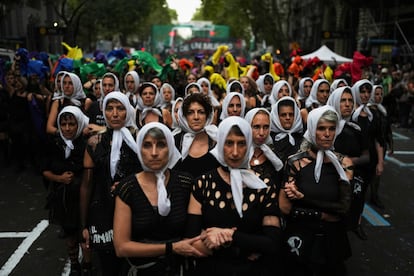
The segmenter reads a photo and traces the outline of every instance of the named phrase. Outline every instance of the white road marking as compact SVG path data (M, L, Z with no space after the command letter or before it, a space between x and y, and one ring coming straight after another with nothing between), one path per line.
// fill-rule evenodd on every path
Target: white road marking
M70 273L70 267L71 265L69 257L66 261L65 265L62 272L61 276L68 276Z
M398 133L394 131L393 132L393 139L396 140L409 140L410 138L404 135Z
M31 234L31 232L4 232L0 233L0 238L25 238Z
M41 234L48 226L49 224L48 220L41 220L38 224L27 236L22 242L16 250L10 257L0 270L0 276L5 276L10 274L20 261L27 252L30 247L33 243Z
M69 275L71 270L70 269L71 265L70 260L68 257L65 263L65 265L62 272L61 276L67 276ZM82 250L80 246L79 247L79 254L78 259L79 263L82 263L83 256L82 254Z

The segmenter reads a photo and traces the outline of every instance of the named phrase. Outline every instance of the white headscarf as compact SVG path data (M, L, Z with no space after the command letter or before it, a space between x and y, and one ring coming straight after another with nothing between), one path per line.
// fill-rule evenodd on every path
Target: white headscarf
M234 80L228 83L227 84L226 89L226 93L234 92L238 92L233 89L232 89L234 84L239 84L240 88L241 86L241 91L238 93L241 93L244 97L245 93L244 88L242 84L238 80Z
M287 81L283 80L279 80L273 85L271 94L270 98L270 102L272 105L274 104L278 101L279 97L280 89L284 86L286 85L288 88L289 92L289 96L292 97L292 90L291 86Z
M161 107L163 108L169 104L172 104L174 102L175 96L175 90L172 85L171 85L168 83L163 83L161 87L160 88L160 96L162 100ZM169 102L167 102L164 98L163 90L167 88L169 88L171 92L171 101Z
M275 140L276 142L282 140L284 137L289 136L289 141L292 146L296 145L295 144L295 140L292 134L295 133L303 133L303 125L302 120L299 109L296 102L293 98L288 96L285 96L280 99L272 106L271 113L271 131L276 133ZM286 129L281 125L278 110L280 102L284 101L287 100L293 102L294 116L294 121L292 126L290 129Z
M202 83L206 83L208 87L208 97L210 98L211 104L213 107L217 107L221 105L220 104L219 102L213 94L213 91L211 89L211 84L209 80L207 78L203 77L199 79L198 79L196 83L200 85L201 91L202 93L202 89L201 85Z
M227 109L229 104L233 97L237 96L238 97L239 97L241 104L241 112L240 117L244 117L245 110L246 104L244 97L241 93L237 92L229 92L225 97L222 104L222 109L220 117L221 121L222 120L228 117L229 117L229 115Z
M187 84L186 88L185 86L184 94L184 98L190 94L189 91L190 88L193 87L197 87L197 88L200 94L202 92L202 88L201 88L200 84L196 83L198 82L194 82L192 83Z
M357 122L359 116L362 111L366 112L368 117L369 121L372 121L373 117L373 115L368 106L368 103L364 104L363 105L361 100L360 93L360 87L365 84L369 84L372 88L373 87L372 83L368 80L367 79L363 79L358 81L352 86L352 91L355 98L358 106L352 115L352 120L356 122ZM371 96L373 93L371 89L371 91Z
M386 109L382 104L383 97L380 103L376 103L375 100L375 91L377 88L381 88L382 92L383 95L384 91L384 90L382 85L374 85L373 88L369 102L368 106L376 106L379 111L385 116L387 116L387 111Z
M113 129L112 141L110 157L110 169L111 177L113 178L115 174L117 165L120 159L120 151L123 140L136 154L138 151L134 139L130 131L127 127L132 127L136 128L136 125L134 124L135 110L131 105L127 96L119 91L115 91L106 95L103 102L103 115L109 128L108 120L105 115L105 111L108 101L112 99L118 100L126 108L126 112L125 125L120 129Z
M313 86L313 84L314 82L312 78L308 77L306 77L302 78L299 82L298 91L298 98L299 100L304 99L308 98L307 97L305 94L304 90L304 86L306 81L311 81Z
M193 142L196 135L201 132L205 131L210 138L216 141L217 131L217 126L212 124L213 116L215 111L212 110L209 116L206 120L204 127L200 131L196 132L191 129L188 124L186 117L183 113L183 109L184 101L183 103L178 111L178 121L179 127L174 131L174 135L179 133L182 131L184 132L181 149L181 155L183 160L188 156L190 148ZM183 100L186 101L187 97Z
M257 80L256 81L257 87L258 85L258 89L261 93L265 93L268 94L265 91L264 84L264 80L266 76L270 76L273 81L274 84L274 79L272 75L270 73L266 73L264 74L259 76Z
M283 168L283 163L280 159L272 150L268 145L273 143L270 137L270 131L269 134L266 138L266 139L265 143L258 145L253 143L255 147L259 147L263 152L266 157L272 164L274 168L278 171ZM270 122L270 115L269 111L265 108L254 108L247 112L245 116L245 120L251 125L254 118L259 111L265 112L269 117L269 124Z
M162 113L159 108L161 107L162 99L160 95L160 93L156 85L150 82L144 82L140 87L140 91L138 99L137 98L137 103L136 107L141 113L140 120L141 126L147 114L151 112L155 113L159 116L162 117ZM146 87L151 87L153 88L155 92L155 96L153 104L150 106L144 105L143 101L141 96L142 92Z
M307 129L303 137L308 141L314 146L318 148L318 150L316 160L314 175L315 179L317 183L319 182L324 158L324 156L327 156L334 166L340 177L340 179L349 183L349 180L343 168L334 152L332 151L334 143L334 141L332 143L332 148L327 150L321 149L317 147L316 140L316 131L318 123L321 117L325 112L330 111L334 112L337 116L339 118L338 114L331 105L327 105L314 109L308 113L308 118L307 125ZM334 139L335 140L339 132L339 122L336 125L336 131Z
M338 86L341 82L345 84L345 86L348 86L348 84L346 80L342 78L338 79L335 79L332 83L330 88L331 92L332 93L336 88L337 90Z
M72 150L74 149L73 141L81 135L84 128L87 127L88 123L89 123L89 119L78 107L74 106L67 106L62 109L58 115L57 120L57 124L61 138L62 138L66 145L65 152L65 159L69 158ZM61 127L60 122L61 115L65 113L72 113L75 118L77 122L78 127L75 135L72 139L68 139L63 136Z
M253 155L252 138L252 134L251 127L245 119L237 116L232 116L223 120L220 124L218 130L218 137L216 146L209 152L217 159L220 164L228 168L230 172L230 182L232 194L235 206L240 217L243 216L242 206L243 202L243 184L252 189L262 189L267 187L267 185L249 169L249 164L250 160ZM223 150L226 139L230 131L233 126L238 126L246 139L247 149L244 159L241 165L237 168L228 167L224 160Z
M178 128L179 128L179 124L174 114L174 111L176 107L177 103L182 102L183 102L183 98L181 97L179 97L173 101L172 106L172 129L174 130ZM178 116L178 113L177 114Z
M327 104L328 105L332 106L338 114L340 127L340 133L342 130L344 125L347 124L353 128L357 130L361 130L361 128L356 124L352 122L350 122L350 118L351 116L347 118L343 118L341 114L340 106L341 98L343 94L346 89L350 91L353 98L354 103L352 112L353 111L355 110L356 104L355 98L352 92L351 87L347 86L343 86L334 90L328 99Z
M330 86L329 82L325 79L319 79L315 81L312 86L309 97L306 99L305 106L308 107L313 106L311 105L315 104L319 106L324 105L317 100L317 93L320 85L324 83L328 84L329 88Z
M63 96L61 82L59 85L58 82L59 76L62 76L69 72L65 71L59 71L56 75L54 80L55 90L52 99L53 100L61 98L62 94Z
M172 168L181 157L179 152L175 146L174 139L170 130L164 124L157 122L150 122L142 127L139 132L137 136L137 149L142 149L142 143L149 130L153 128L156 128L162 131L165 137L167 143L168 149L168 163L162 168L158 171L154 171L148 168L144 163L142 156L141 150L138 150L137 154L144 171L149 171L154 172L157 179L158 205L158 211L161 216L166 216L169 214L171 207L171 203L168 197L167 192L165 185L165 172L168 168Z
M140 83L140 78L137 72L135 71L128 71L125 76L124 79L124 86L127 90L127 82L126 84L127 78L128 76L132 76L132 77L134 81L134 87L133 91L126 91L125 95L126 94L128 98L132 97L132 100L134 107L137 103L137 98L136 94L138 91Z
M256 81L257 86L259 91L264 94L263 99L262 97L261 104L262 106L265 105L269 97L270 97L271 91L270 92L266 92L264 86L264 81L266 77L266 76L270 76L273 82L273 86L274 84L274 80L273 76L269 73L267 73L263 75L260 75Z
M102 106L102 103L105 96L106 96L104 92L103 85L103 80L108 77L114 79L114 90L108 92L108 94L114 91L120 91L119 86L119 81L118 77L114 74L110 72L108 72L104 74L101 79L101 86L100 84L101 95L99 99L96 100L100 103L100 106Z
M86 98L80 78L75 74L70 72L65 72L62 77L61 82L61 95L57 97L56 98L56 99L60 99L65 98L69 99L73 104L77 106L81 106L81 104L80 100ZM69 96L64 94L64 77L69 76L73 84L74 91L73 91L72 95Z

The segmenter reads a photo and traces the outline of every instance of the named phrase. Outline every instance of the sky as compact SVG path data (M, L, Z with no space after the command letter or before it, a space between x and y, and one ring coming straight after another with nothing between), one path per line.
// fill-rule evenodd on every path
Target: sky
M168 5L170 9L175 9L177 13L178 17L178 22L181 23L189 22L197 8L201 5L201 1L199 0L167 0Z

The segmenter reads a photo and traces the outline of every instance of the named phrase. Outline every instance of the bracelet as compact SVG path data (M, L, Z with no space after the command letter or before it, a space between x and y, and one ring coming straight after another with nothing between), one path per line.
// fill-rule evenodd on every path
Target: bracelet
M166 249L165 250L165 255L170 256L168 255L172 255L173 251L173 247L172 242L167 242L165 245Z

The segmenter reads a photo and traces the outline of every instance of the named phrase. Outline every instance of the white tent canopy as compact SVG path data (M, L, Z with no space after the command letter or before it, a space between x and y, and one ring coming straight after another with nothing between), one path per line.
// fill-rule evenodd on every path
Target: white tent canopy
M352 59L344 57L336 53L329 49L326 45L322 45L319 49L313 52L306 55L301 56L303 60L307 60L312 58L317 57L322 61L327 64L332 64L336 63L341 64L341 63L352 62Z

